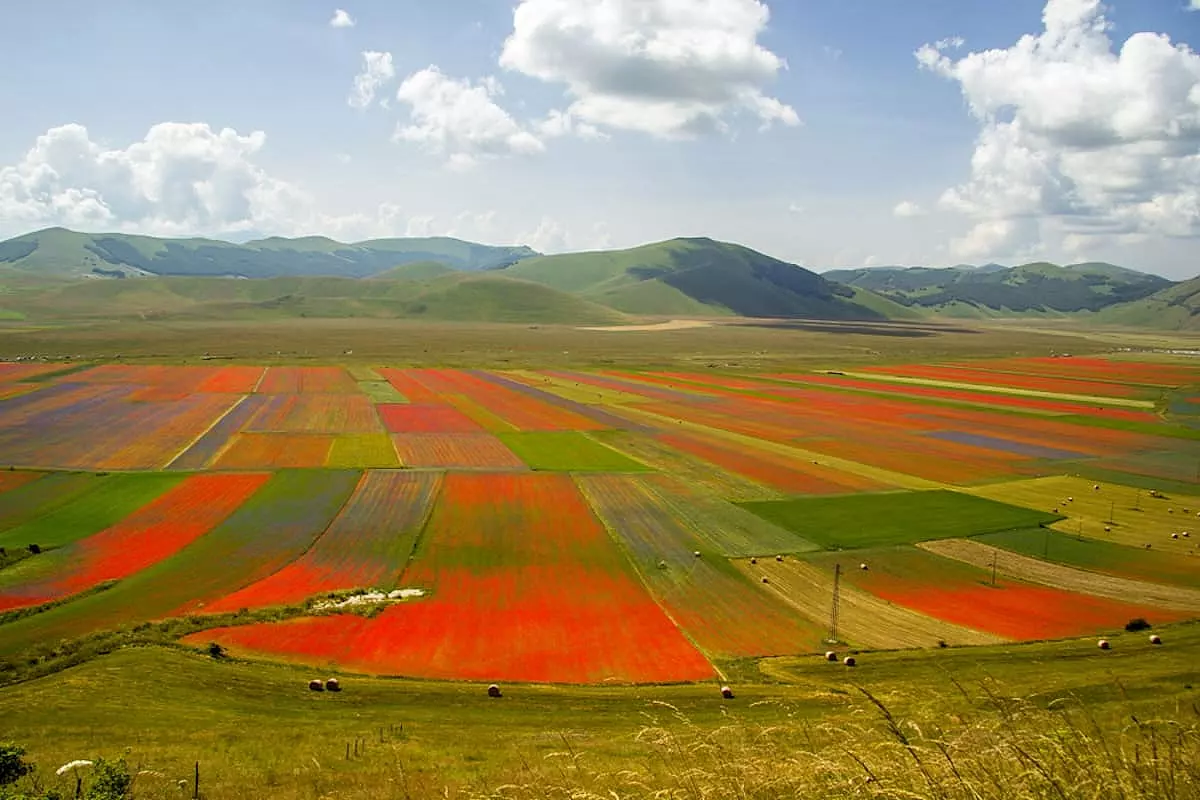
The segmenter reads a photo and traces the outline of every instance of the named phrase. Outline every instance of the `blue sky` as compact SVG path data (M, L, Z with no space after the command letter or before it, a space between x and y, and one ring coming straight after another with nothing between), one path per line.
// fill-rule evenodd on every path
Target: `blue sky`
M390 235L448 234L495 243L522 242L547 251L635 245L681 234L733 240L817 269L858 265L1108 260L1182 279L1200 272L1200 74L1200 15L1183 0L839 0L423 0L273 0L172 3L42 0L6 8L7 45L0 53L0 236L52 225L173 235L327 234L345 240Z

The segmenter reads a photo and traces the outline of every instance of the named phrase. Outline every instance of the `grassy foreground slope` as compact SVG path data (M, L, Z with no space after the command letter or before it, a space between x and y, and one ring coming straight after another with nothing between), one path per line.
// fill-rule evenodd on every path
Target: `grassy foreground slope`
M853 289L832 283L808 270L737 245L701 238L677 239L626 250L543 256L523 260L507 268L504 273L550 286L628 313L651 314L737 315L751 317L800 317L830 319L878 319L911 316L905 308L882 298L860 303Z
M1164 647L1151 647L1143 634L1114 635L1112 651L1098 651L1093 640L862 655L854 671L817 657L773 659L726 666L736 699L723 702L714 685L627 687L504 687L504 698L490 700L479 685L342 677L342 693L311 693L306 686L312 670L223 660L164 646L123 649L56 674L0 689L0 711L6 735L25 745L51 781L54 767L76 758L119 755L129 746L128 761L144 771L135 786L135 797L180 796L179 779L191 780L197 760L206 798L555 797L585 796L746 798L839 796L969 798L1060 798L1054 787L1091 785L1101 775L1116 797L1190 798L1200 776L1200 744L1194 718L1179 716L1197 700L1200 624L1163 629ZM1153 739L1160 754L1148 764Z

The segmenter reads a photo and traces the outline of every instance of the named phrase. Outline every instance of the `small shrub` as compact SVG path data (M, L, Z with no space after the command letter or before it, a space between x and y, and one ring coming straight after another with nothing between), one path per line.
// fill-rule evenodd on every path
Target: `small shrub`
M41 554L41 548L39 544L29 544L27 549L31 554L36 555Z
M26 752L25 748L15 744L0 744L0 786L11 785L26 775L30 774L33 770L33 766L22 758Z
M1125 631L1134 632L1145 630L1152 627L1150 623L1144 618L1133 618L1125 626Z
M207 649L207 653L214 659L219 660L225 658L226 655L223 646L217 642L213 641L208 644Z
M111 761L100 758L95 761L92 781L85 794L86 800L125 800L131 796L133 777L124 759Z

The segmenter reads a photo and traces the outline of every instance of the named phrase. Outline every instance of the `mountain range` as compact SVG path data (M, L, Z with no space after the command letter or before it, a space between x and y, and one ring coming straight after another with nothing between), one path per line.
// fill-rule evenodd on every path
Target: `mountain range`
M891 267L815 272L738 245L701 238L676 239L634 248L546 256L526 247L493 247L445 237L383 239L344 244L324 237L268 238L238 244L203 238L169 239L121 234L85 234L55 227L0 242L0 319L139 318L375 317L510 322L613 324L639 316L717 316L876 320L938 317L1081 316L1110 324L1200 329L1200 278L1177 284L1160 277L1105 263L960 266L951 268Z

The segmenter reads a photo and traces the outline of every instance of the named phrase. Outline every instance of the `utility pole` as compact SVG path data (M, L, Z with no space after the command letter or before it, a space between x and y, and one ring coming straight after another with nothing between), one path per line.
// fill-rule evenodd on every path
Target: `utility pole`
M841 568L840 563L835 564L830 623L830 631L829 638L831 643L836 643L838 639L838 630L840 606L840 586Z

